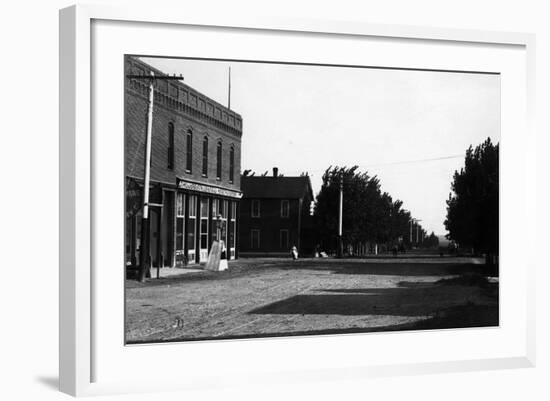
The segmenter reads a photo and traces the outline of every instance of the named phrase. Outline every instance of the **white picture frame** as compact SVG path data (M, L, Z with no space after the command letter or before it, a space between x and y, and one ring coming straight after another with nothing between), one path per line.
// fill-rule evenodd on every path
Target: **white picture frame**
M100 371L106 360L114 356L107 353L103 333L100 337L95 328L105 317L100 306L95 307L94 292L105 277L94 273L97 257L93 236L97 234L97 192L101 183L95 178L98 165L97 153L102 152L101 145L94 141L93 127L99 125L92 101L96 62L93 58L99 42L93 42L94 23L109 21L110 26L126 23L124 29L143 30L153 26L160 28L151 35L163 35L162 29L173 27L215 29L245 30L248 35L278 33L309 37L337 38L345 42L373 38L391 43L400 41L438 46L442 50L447 46L455 46L457 52L478 48L511 49L509 56L518 70L509 69L503 77L523 94L513 101L518 108L502 109L518 115L512 124L521 131L503 138L503 149L514 147L520 165L515 169L504 169L525 185L519 199L510 199L522 217L513 223L515 229L535 232L535 137L532 126L534 103L534 57L535 37L531 34L368 24L364 22L301 20L240 15L220 15L212 12L207 15L186 15L180 11L149 7L114 8L106 6L79 5L60 10L60 339L60 390L75 396L175 389L197 389L226 385L232 379L230 367L237 366L236 370L259 382L338 379L344 377L360 379L366 377L535 366L535 315L534 252L528 252L521 277L506 282L507 270L503 272L502 296L514 292L521 294L516 316L520 319L510 319L496 329L438 333L405 333L408 342L427 337L435 344L442 335L473 342L482 335L485 341L496 343L494 349L484 352L475 349L463 358L442 356L443 360L419 360L412 354L400 362L382 356L362 361L361 355L338 358L333 351L342 343L342 336L307 339L261 339L248 341L214 342L185 345L186 364L193 363L198 351L223 355L224 359L234 358L232 363L220 364L219 369L187 372L184 379L169 376L162 380L154 378L146 382L121 374L120 381ZM285 366L283 361L277 361L276 354L298 343L303 352L312 354L322 346L329 350L328 362ZM165 354L169 346L180 353L181 344L125 348L128 358L155 358L154 354ZM273 359L260 366L248 367L236 360L263 351L273 353ZM384 336L397 339L400 333L346 336L347 343L376 342ZM467 60L453 69L460 70L476 64L476 60ZM160 46L158 51L170 56L170 44ZM516 94L503 90L503 101L509 101ZM501 256L513 260L516 255L511 248ZM443 59L434 69L450 70ZM395 55L394 66L400 67L403 55ZM509 217L509 209L503 208L501 219ZM498 63L504 63L504 59L495 61L495 70L501 72ZM119 369L123 362L109 360ZM534 245L527 243L517 245L533 249ZM122 79L122 70L116 70L117 79ZM507 330L514 335L498 337ZM102 163L116 163L107 157ZM149 356L139 356L142 350ZM122 272L115 279L121 280Z

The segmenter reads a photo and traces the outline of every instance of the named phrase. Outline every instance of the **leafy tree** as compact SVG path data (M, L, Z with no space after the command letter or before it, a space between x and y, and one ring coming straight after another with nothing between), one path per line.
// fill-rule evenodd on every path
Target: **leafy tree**
M432 233L424 239L423 246L430 249L438 248L439 244L439 240L438 238L432 230Z
M475 253L483 253L487 255L487 261L493 261L492 256L498 255L499 211L499 144L493 144L489 138L474 149L470 146L466 152L464 167L460 171L455 171L452 184L452 191L447 202L447 216L444 224L449 233L447 237L457 242L460 247L473 248Z
M375 176L371 177L368 173L358 171L358 167L329 167L324 173L322 186L315 203L314 216L321 245L326 249L336 249L336 242L338 227L339 195L340 181L343 180L343 240L345 245L363 244L367 242L387 245L396 244L399 237L408 240L408 229L411 216L409 212L402 209L403 202L399 200L394 201L388 193L381 191L379 179Z

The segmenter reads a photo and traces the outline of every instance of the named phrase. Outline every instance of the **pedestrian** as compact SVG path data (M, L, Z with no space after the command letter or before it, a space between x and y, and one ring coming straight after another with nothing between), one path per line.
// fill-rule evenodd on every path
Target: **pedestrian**
M298 251L296 247L296 246L293 245L291 249L291 255L293 260L297 260L298 258Z
M314 253L314 257L317 258L321 257L320 256L320 246L318 243L315 247Z

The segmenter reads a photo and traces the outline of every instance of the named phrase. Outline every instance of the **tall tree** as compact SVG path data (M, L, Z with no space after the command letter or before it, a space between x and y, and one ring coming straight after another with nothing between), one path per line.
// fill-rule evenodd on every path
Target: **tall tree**
M430 235L426 237L423 243L423 246L426 248L436 249L439 245L439 240L438 238L433 231L432 231Z
M402 209L402 202L398 200L394 201L388 193L381 191L379 179L375 176L371 177L368 173L358 171L358 167L329 167L324 173L322 186L315 203L314 215L321 243L325 249L335 249L338 224L339 196L340 181L343 180L344 201L343 206L343 240L346 245L353 245L366 242L382 244L396 242L399 237L407 238L410 213Z
M455 171L452 184L452 191L447 202L447 216L444 224L449 233L448 238L455 241L462 247L473 248L474 252L488 255L487 261L491 261L493 255L498 255L499 211L499 144L493 144L489 138L474 149L470 146L466 152L464 167L460 171Z

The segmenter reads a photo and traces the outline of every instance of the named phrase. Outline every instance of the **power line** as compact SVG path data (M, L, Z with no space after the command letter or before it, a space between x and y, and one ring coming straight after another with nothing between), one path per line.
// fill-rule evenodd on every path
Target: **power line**
M384 163L368 164L367 165L355 164L360 168L366 168L386 166L394 165L411 164L444 160L454 159L458 158L462 158L465 156L462 154L460 155L452 155L433 158L429 158L412 160L397 161ZM298 174L307 173L311 176L315 175L315 173L323 173L326 171L326 168L321 169L315 169L313 170L309 169L298 171L287 171L282 173L291 176L294 174ZM336 165L331 166L335 167Z
M392 162L375 164L369 165L365 165L362 167L374 167L388 165L406 164L417 163L434 161L452 159L458 158L462 158L465 156L461 154L462 155L453 155L434 158L419 159L415 160L401 161Z

